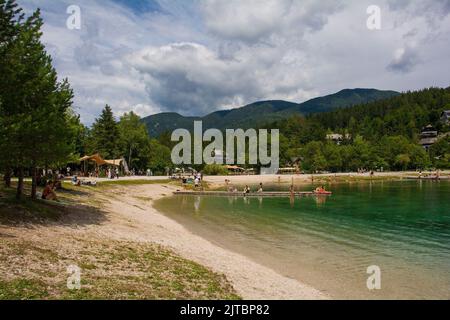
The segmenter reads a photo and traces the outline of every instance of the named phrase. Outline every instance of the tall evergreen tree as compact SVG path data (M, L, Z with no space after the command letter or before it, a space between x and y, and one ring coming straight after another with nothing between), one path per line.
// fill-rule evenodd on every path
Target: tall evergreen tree
M100 116L93 125L91 135L91 143L93 151L100 154L104 158L111 159L115 159L124 155L119 154L119 147L120 139L118 127L113 114L112 110L110 106L106 105L102 112Z
M72 151L72 132L68 123L73 94L67 81L58 82L56 70L52 67L52 61L41 41L41 29L43 24L39 9L22 22L21 11L10 4L14 9L14 13L19 18L13 18L17 32L1 49L1 54L5 59L1 65L0 73L5 76L1 79L0 96L2 101L0 110L3 132L6 138L1 142L8 155L8 163L17 169L18 177L17 198L20 198L23 192L23 184L24 170L30 168L32 173L32 197L36 197L36 173L38 167L51 167L68 160Z
M11 75L8 71L8 67L11 63L12 56L8 54L10 48L12 44L17 38L20 29L19 27L24 18L21 8L19 8L15 0L0 0L0 73L1 75L0 80L0 151L0 168L4 173L5 186L10 187L11 181L11 177L12 161L10 153L7 147L12 145L6 130L6 118L3 110L5 105L2 101L4 98L2 94L6 94L7 90L2 90L1 88L5 88Z

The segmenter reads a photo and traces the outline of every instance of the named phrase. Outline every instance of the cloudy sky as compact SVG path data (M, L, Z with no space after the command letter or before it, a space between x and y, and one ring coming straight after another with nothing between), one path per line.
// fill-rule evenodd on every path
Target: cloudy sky
M75 91L75 106L85 124L91 124L105 104L110 104L117 115L132 110L142 116L169 111L179 112L184 115L203 115L216 110L240 106L259 100L282 99L298 103L317 96L333 93L345 88L373 88L403 91L432 86L446 87L450 85L450 0L329 0L62 0L17 0L28 13L40 7L45 23L43 39L61 77L68 77ZM65 25L68 18L67 7L77 5L81 10L81 30L71 30ZM381 10L381 30L369 30L367 26L369 5L377 5Z

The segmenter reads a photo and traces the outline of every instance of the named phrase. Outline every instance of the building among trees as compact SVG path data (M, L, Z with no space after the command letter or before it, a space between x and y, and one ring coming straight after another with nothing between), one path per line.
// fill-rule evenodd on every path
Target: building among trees
M450 125L450 110L446 110L442 112L441 117L441 122L445 125Z
M438 138L438 131L431 125L429 125L424 128L423 129L420 135L420 140L419 144L428 151L428 150L431 146L437 142Z

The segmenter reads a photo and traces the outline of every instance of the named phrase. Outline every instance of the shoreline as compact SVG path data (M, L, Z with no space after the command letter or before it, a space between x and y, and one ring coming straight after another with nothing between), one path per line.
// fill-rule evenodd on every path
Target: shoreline
M331 299L328 295L298 281L281 275L270 268L261 265L242 255L223 248L193 233L179 223L153 208L153 202L165 196L170 196L175 189L164 185L154 184L152 185L130 186L125 189L129 192L135 193L133 197L127 197L125 201L119 201L113 198L106 205L112 223L104 226L102 230L98 230L102 235L111 237L121 241L151 242L165 246L181 256L198 263L216 272L223 274L231 283L236 291L244 300L315 299ZM146 202L143 198L150 196L151 200ZM125 218L127 223L123 223Z
M245 300L275 300L330 299L330 297L315 289L296 280L282 276L273 270L257 263L247 257L223 248L189 231L186 227L165 215L154 208L154 201L173 194L176 188L171 184L162 183L130 184L101 187L69 187L59 194L61 202L53 204L41 202L38 204L53 207L59 214L57 220L45 220L36 215L37 220L0 223L0 256L5 258L0 265L3 276L0 280L0 296L11 294L15 297L23 299L14 286L26 283L24 289L35 293L37 297L67 297L78 297L77 293L60 291L66 282L66 269L68 265L80 265L82 277L87 277L88 286L79 297L89 293L104 292L98 298L113 296L133 297L133 285L142 280L140 286L146 286L145 281L135 277L143 270L136 270L136 264L127 264L128 259L145 258L156 253L159 247L175 259L186 259L183 268L191 268L193 263L208 272L207 278L184 280L188 291L190 280L194 286L203 281L219 281L224 288L215 299L226 292L228 284L237 296ZM130 288L124 287L122 294L108 291L110 287L119 285L127 275L131 278ZM108 257L127 256L125 261L105 257L115 250L120 252ZM168 276L177 277L177 265L169 266L176 271L169 271ZM212 294L207 287L202 296L213 295L220 290L215 288ZM150 267L161 260L147 262ZM130 250L141 253L136 256L134 252L128 257ZM158 280L164 274L155 273ZM9 248L18 248L16 252Z
M318 183L327 181L330 182L345 182L349 181L353 182L364 181L378 181L399 179L400 180L407 179L413 177L419 177L419 173L415 171L394 172L388 171L390 172L375 172L372 178L369 173L359 173L355 172L343 173L304 174L289 174L283 175L279 174L265 175L253 175L219 176L205 176L203 180L215 186L225 186L225 179L229 180L231 184L237 184L276 183L288 184L294 181L294 183L305 184ZM440 173L441 177L450 178L450 170L442 170ZM435 175L435 171L422 172L422 177Z
M159 245L179 256L202 266L219 275L223 275L239 296L246 300L334 299L332 295L306 284L306 278L292 278L283 275L269 265L264 265L256 259L252 259L250 255L229 248L211 239L193 231L183 224L166 215L155 207L155 201L172 195L180 187L160 178L152 177L152 181L136 178L128 180L124 178L115 183L117 180L95 187L76 187L68 185L66 191L61 193L62 206L67 206L63 203L68 200L67 213L62 216L61 220L16 226L0 225L0 238L16 238L18 242L30 239L54 248L50 250L60 250L54 247L57 243L64 250L70 251L74 248L70 241L62 240L74 238L97 242L111 242L134 246ZM270 176L238 176L204 177L209 186L224 186L224 180L229 179L232 183L257 184L264 178L264 183L268 185L278 181L278 175ZM310 184L309 175L299 176L282 176L282 183L289 183L293 177L296 183ZM7 277L17 273L7 265L0 265ZM398 173L389 173L385 181L399 178ZM369 180L351 180L350 183L369 182ZM404 173L400 180L408 181L404 177L412 173ZM28 265L23 265L22 270L27 274ZM78 212L77 207L85 207L84 212ZM348 179L331 183L349 182ZM383 182L385 178L380 178L374 181ZM331 175L321 175L326 179Z

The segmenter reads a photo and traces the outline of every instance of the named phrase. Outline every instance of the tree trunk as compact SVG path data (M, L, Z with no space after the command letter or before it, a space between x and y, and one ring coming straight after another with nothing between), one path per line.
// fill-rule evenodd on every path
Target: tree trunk
M37 170L34 166L32 169L32 182L31 197L34 201L36 199L37 185Z
M24 170L23 168L19 168L18 171L18 183L17 188L16 199L19 200L21 199L23 193L24 179Z
M132 147L130 144L129 153L128 165L131 166L131 161L132 151Z
M5 187L10 188L11 186L11 169L9 168L5 170L5 171L4 179Z

